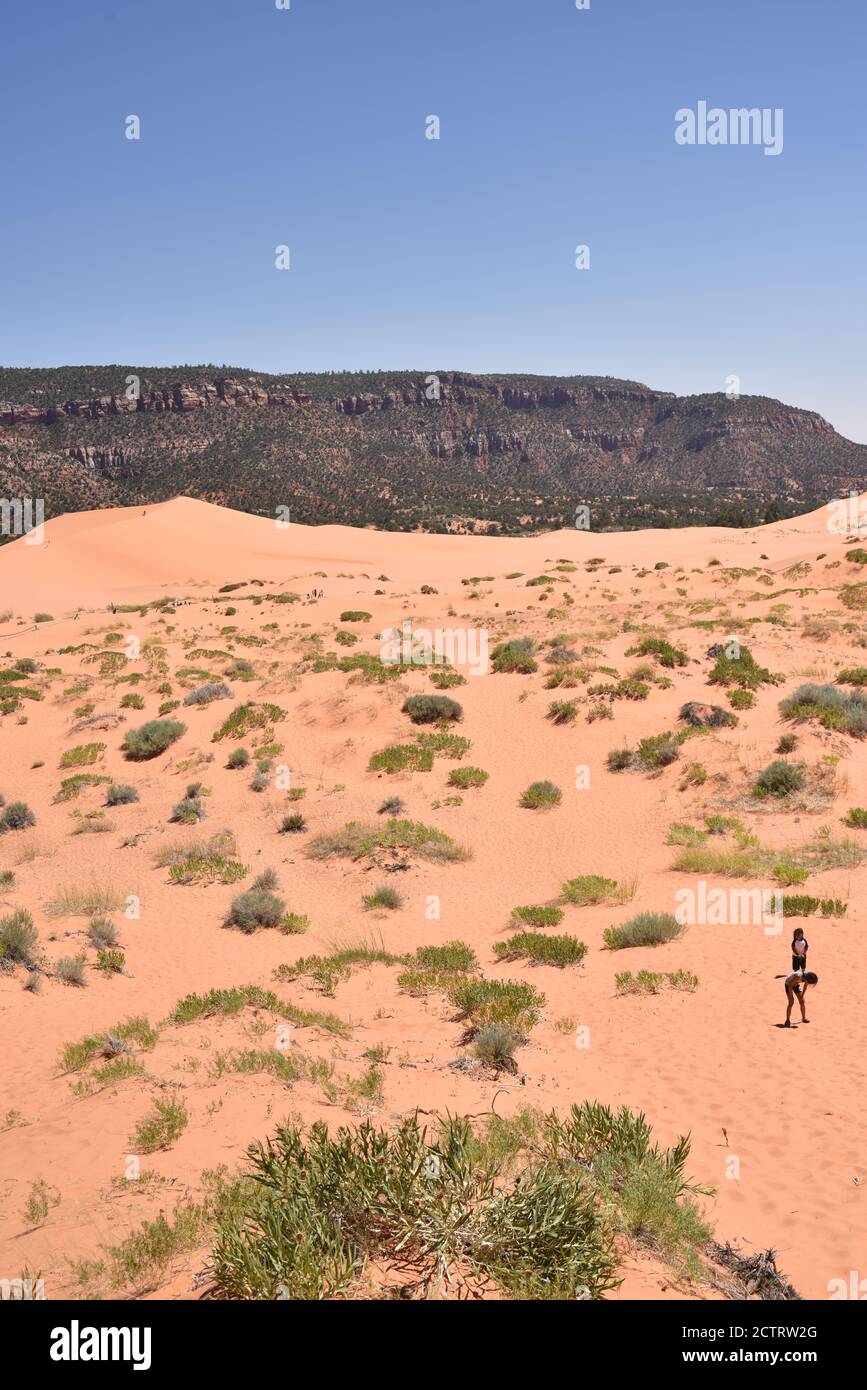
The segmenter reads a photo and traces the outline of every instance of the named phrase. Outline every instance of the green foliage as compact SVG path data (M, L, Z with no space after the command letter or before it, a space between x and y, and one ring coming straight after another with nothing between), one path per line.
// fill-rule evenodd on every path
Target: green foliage
M149 760L163 753L186 733L186 725L179 721L167 720L153 720L136 729L127 731L123 745L123 750L128 760L135 761Z
M683 927L672 914L646 911L639 914L620 926L610 927L604 931L603 938L607 947L612 950L617 950L639 946L657 946L678 938L683 932Z

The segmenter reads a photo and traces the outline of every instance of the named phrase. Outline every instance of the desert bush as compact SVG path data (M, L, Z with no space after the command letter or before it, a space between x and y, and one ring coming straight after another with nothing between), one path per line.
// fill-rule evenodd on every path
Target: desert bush
M863 667L847 668L840 671L836 679L838 684L845 684L860 687L867 685L867 668Z
M752 708L756 702L755 694L749 689L734 688L728 692L728 697L732 707L738 710L746 710Z
M232 692L228 685L223 682L207 682L186 693L183 703L187 706L198 705L207 705L217 700L232 698Z
M130 708L140 710L145 707L145 702L142 696L134 693L127 693L122 698L119 706L123 709Z
M22 801L14 801L5 806L0 814L0 833L12 830L21 830L35 825L36 821L35 815L26 803Z
M433 751L418 744L402 744L400 745L390 745L371 756L368 765L368 770L386 772L390 774L406 771L429 771L433 768L434 755Z
M38 933L31 915L26 909L19 908L0 919L0 960L28 965L32 963L33 953L38 941Z
M488 781L489 773L477 767L463 766L465 767L454 768L449 772L448 785L463 790L482 787Z
M259 888L252 888L234 899L229 912L224 922L224 926L237 929L249 934L261 928L275 928L280 926L286 909L285 903L272 892Z
M268 772L260 769L255 772L250 780L250 789L257 793L261 793L267 790L270 784L270 777Z
M116 927L110 919L98 914L92 918L88 927L88 936L92 945L98 948L109 948L117 945L118 939Z
M139 794L136 788L127 784L121 784L111 783L107 789L106 794L106 805L110 807L138 802Z
M186 725L179 721L167 720L153 720L134 730L127 731L122 747L127 760L142 761L151 759L163 753L186 733Z
M533 654L534 646L532 639L527 637L510 640L495 647L491 657L492 670L496 673L508 673L531 674L539 668Z
M388 797L380 805L378 809L378 814L387 814L393 816L399 816L406 810L406 806L403 800L399 797Z
M840 592L840 599L844 606L851 611L862 611L867 609L867 583L844 585Z
M219 742L226 738L240 739L259 730L263 730L285 718L287 713L279 706L269 703L250 703L239 705L225 720L212 736L212 742Z
M867 809L858 807L853 807L848 812L844 819L844 823L851 828L867 829Z
M554 724L567 724L575 721L578 711L578 705L573 701L552 701L548 708L547 716Z
M86 957L81 954L76 956L62 958L57 961L54 972L58 979L65 984L81 987L85 985L85 977Z
M369 824L353 821L338 830L317 835L305 846L305 852L309 857L319 860L335 857L358 859L371 855L376 849L401 849L416 852L423 858L438 862L459 862L471 857L469 851L458 845L444 832L412 820L394 819L384 824Z
M535 928L541 928L559 925L564 915L563 910L556 906L530 905L513 908L511 914L512 923Z
M129 1141L135 1153L146 1154L169 1148L180 1136L188 1124L189 1116L183 1101L174 1097L165 1099L156 1099L151 1110L138 1124L134 1133Z
M645 771L661 770L679 758L682 745L676 734L664 733L658 735L645 737L639 741L636 757L637 764Z
M189 824L195 824L203 820L206 816L205 808L199 796L195 794L190 794L189 789L187 793L173 808L171 819L172 823Z
M749 649L744 645L739 645L737 656L729 655L726 649L719 650L714 666L708 678L709 683L722 685L727 687L735 685L745 689L754 690L765 684L778 684L782 678L771 673L757 664Z
M793 734L785 734L780 737L775 751L779 754L785 755L794 751L798 743L797 735Z
M157 852L154 857L156 866L169 869L171 883L188 884L198 881L232 883L245 876L248 870L237 858L237 844L232 831L224 830L213 835L205 841L189 840L171 843Z
M399 909L403 904L403 900L399 892L390 885L380 885L370 894L363 896L362 900L365 910L383 909L392 910Z
M803 788L806 781L805 771L801 766L781 760L774 760L760 773L753 784L752 791L756 796L768 796L783 797Z
M633 764L634 752L628 748L610 750L606 760L608 769L615 772L628 769Z
M106 975L123 973L125 965L125 955L122 950L110 949L97 949L97 968Z
M672 914L666 913L643 912L620 926L606 928L603 934L604 942L609 949L614 950L640 946L657 946L678 938L683 932L684 928Z
M504 942L494 943L494 954L498 960L510 960L524 957L535 963L556 965L561 968L570 965L580 964L586 954L587 948L584 943L569 935L550 936L531 931L516 934Z
M686 666L688 658L686 652L674 646L665 639L649 637L643 639L635 646L627 650L626 655L653 656L661 666L669 669Z
M371 614L363 610L345 610L340 615L340 622L367 622L371 620Z
M402 712L408 714L415 724L436 723L442 721L459 721L463 716L463 710L459 703L446 696L440 695L415 695L407 698L402 707Z
M246 768L249 764L250 760L250 755L246 748L240 747L231 751L228 758L226 765L228 769L234 770Z
M562 792L556 785L546 779L529 785L522 794L519 800L519 805L526 809L545 809L559 805L562 800Z
M300 813L291 813L284 816L279 827L279 833L299 833L307 830L307 824L304 816Z
M474 1034L486 1024L497 1023L511 1028L523 1038L538 1021L545 1000L532 985L523 982L488 980L468 975L455 980L447 987L448 1000L457 1010L460 1017L467 1019Z
M562 895L565 902L580 906L591 906L616 899L619 894L619 884L614 880L598 875L581 875L565 882L562 887Z
M105 750L106 744L99 742L95 742L84 745L80 745L66 751L61 757L59 766L63 768L86 765L91 765L97 761Z
M806 683L780 702L779 708L782 718L798 721L816 719L824 727L846 733L858 738L864 737L867 732L867 696L859 691L844 691L833 685Z
M499 1024L485 1024L476 1034L471 1045L472 1054L487 1065L499 1070L515 1070L514 1052L522 1039L512 1029Z

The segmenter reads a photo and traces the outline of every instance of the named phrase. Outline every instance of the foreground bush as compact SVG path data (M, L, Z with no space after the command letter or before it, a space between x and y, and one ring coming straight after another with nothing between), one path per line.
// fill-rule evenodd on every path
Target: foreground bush
M783 797L803 788L806 781L804 769L798 765L779 760L775 760L760 773L753 785L753 793L758 796L768 796Z
M423 1296L445 1276L469 1290L493 1283L506 1299L600 1299L618 1285L614 1232L648 1241L680 1272L699 1273L698 1252L710 1238L690 1194L701 1192L684 1174L691 1146L684 1136L669 1150L656 1145L644 1116L586 1103L561 1117L525 1109L511 1120L492 1117L475 1130L466 1118L450 1117L428 1130L413 1116L391 1131L365 1124L330 1133L321 1121L307 1133L290 1123L250 1150L250 1176L242 1200L228 1204L218 1220L211 1261L215 1297L234 1300L321 1299L349 1295L382 1269L400 1272L400 1282Z
M526 809L544 809L559 805L562 800L562 792L551 782L547 780L531 783L520 796L519 805Z
M20 908L0 919L0 961L8 961L13 963L30 964L38 939L38 933L30 913L24 909Z
M815 719L825 728L841 731L857 738L867 736L867 695L859 690L846 691L829 684L806 683L802 685L791 695L779 703L781 717L795 721Z
M281 925L286 908L285 903L272 892L264 888L254 887L234 899L224 923L225 927L236 928L248 934L260 928L274 928Z
M657 946L678 938L683 932L684 928L672 914L664 913L644 912L627 922L619 926L607 928L603 934L605 945L612 950L616 950L641 946Z
M134 730L128 730L122 746L126 757L130 760L141 761L153 758L164 752L186 732L186 725L179 721L169 720L153 720Z
M444 721L459 721L464 714L461 705L449 697L441 695L415 695L407 698L402 707L402 712L408 714L414 723L423 724Z

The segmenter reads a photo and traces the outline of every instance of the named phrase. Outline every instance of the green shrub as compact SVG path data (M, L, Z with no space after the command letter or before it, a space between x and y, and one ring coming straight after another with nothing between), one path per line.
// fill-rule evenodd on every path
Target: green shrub
M416 852L423 858L437 862L459 862L470 858L470 852L457 845L445 832L412 820L394 819L382 824L369 824L353 821L336 831L324 833L314 837L305 847L305 853L313 859L322 860L334 857L360 859L370 855L379 849L399 849Z
M486 1024L476 1033L471 1046L471 1052L477 1059L498 1070L515 1070L514 1052L522 1040L512 1029L499 1024Z
M565 902L580 906L593 906L611 900L618 895L619 888L616 881L599 875L582 875L567 881L562 885L562 894Z
M370 621L372 615L368 612L361 610L346 610L340 614L340 622L366 622Z
M38 940L38 933L30 913L22 908L18 908L8 915L0 918L0 960L28 965L32 963L32 956Z
M145 702L142 696L134 693L127 693L122 698L120 704L121 708L132 708L138 710L145 708Z
M519 805L526 809L544 809L559 805L562 800L562 792L551 782L547 780L531 783L520 796Z
M782 735L779 740L775 751L779 754L785 755L794 751L798 743L797 735L791 733Z
M497 959L508 960L524 957L534 962L562 967L580 964L586 954L587 948L584 943L569 935L545 935L534 932L523 932L515 935L504 942L494 943L494 953Z
M118 944L117 931L111 920L103 916L99 915L92 918L88 927L88 936L92 945L98 948L110 948Z
M634 755L631 749L625 748L610 750L607 756L607 766L610 771L620 771L625 770L631 766L633 761Z
M710 684L719 684L727 687L736 685L753 691L763 684L778 684L782 677L774 675L764 668L759 667L748 648L741 644L736 655L729 656L726 649L719 651L713 668L708 678Z
M846 684L861 687L867 685L867 668L863 667L856 668L847 668L840 671L836 679L838 684Z
M184 704L188 706L199 705L208 705L216 700L232 698L232 690L223 682L207 682L188 692L184 699Z
M81 954L76 956L62 958L57 961L55 968L55 975L62 983L82 988L85 984L85 975L86 957Z
M678 938L683 933L683 927L672 914L665 913L643 912L620 926L606 928L603 934L604 942L609 949L614 950L640 946L657 946Z
M661 666L669 669L686 666L688 658L686 652L675 647L666 640L649 637L643 639L635 646L627 650L626 655L653 656Z
M408 714L414 723L425 724L443 721L459 721L463 715L463 710L459 703L446 696L440 695L415 695L407 698L402 707L402 712Z
M22 801L14 801L5 806L0 815L0 833L12 830L20 830L33 826L36 822L35 815L26 803Z
M806 683L780 702L779 708L782 718L800 721L816 718L823 727L847 733L856 738L864 737L867 732L867 696L859 691L844 691L833 685L825 684Z
M186 725L179 721L167 720L153 720L134 730L127 731L123 745L124 754L128 760L137 761L149 760L163 753L186 733Z
M567 724L575 721L578 711L578 705L573 701L552 701L549 706L547 716L554 724Z
M93 764L100 758L106 747L105 743L96 742L78 746L66 751L61 757L59 766L63 768Z
M335 642L340 645L347 646L351 646L357 643L359 639L357 634L347 630L341 629L335 633Z
M98 949L97 954L97 968L106 975L123 973L125 965L125 956L123 950L109 949Z
M252 888L234 899L224 923L226 927L238 929L245 933L250 934L260 928L274 928L280 926L285 912L285 903L273 893L264 889Z
M139 792L131 785L111 783L106 792L106 805L111 807L139 802Z
M756 702L755 694L751 690L745 689L737 688L729 691L728 696L730 702L733 707L738 710L746 710L752 708Z
M468 766L454 768L449 772L448 785L463 790L482 787L488 780L489 774L480 768Z
M403 904L403 900L399 892L392 885L381 885L368 895L363 896L362 900L365 910L385 909L390 910L398 910Z
M234 770L246 768L249 764L250 760L250 755L246 748L240 747L231 751L228 758L226 765L228 769Z
M495 1023L509 1027L523 1038L538 1021L545 1000L533 986L522 982L487 980L471 975L454 981L447 989L447 997L462 1018L468 1019L474 1034L486 1024Z
M291 813L284 816L279 827L279 833L299 833L307 830L307 824L304 816L300 813Z
M509 673L530 674L537 670L538 666L533 654L534 646L530 637L510 640L495 647L491 657L492 670L496 673Z
M659 770L671 764L680 757L681 745L678 736L670 733L663 733L658 735L646 737L640 740L636 755L636 760L642 769L648 771Z
M223 723L212 735L212 742L219 742L226 738L240 739L259 730L265 730L286 717L285 711L278 706L270 703L254 703L250 702L236 707Z
M803 788L806 781L804 769L798 765L775 759L757 777L752 788L754 795L783 797Z
M156 1099L150 1112L139 1122L133 1135L129 1142L136 1153L145 1154L169 1148L186 1128L189 1118L184 1102L176 1098Z
M858 807L853 807L848 812L844 819L844 823L851 828L867 829L867 809Z
M559 925L564 916L563 910L556 906L530 905L513 908L511 914L512 923L535 928L541 928Z

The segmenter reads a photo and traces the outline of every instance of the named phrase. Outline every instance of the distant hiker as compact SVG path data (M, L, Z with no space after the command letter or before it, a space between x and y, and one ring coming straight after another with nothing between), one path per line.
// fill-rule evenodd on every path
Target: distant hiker
M795 928L791 945L792 955L792 971L806 971L807 962L808 942L804 935L803 928Z
M817 985L819 979L815 973L796 970L786 977L785 986L787 1001L786 1019L783 1026L791 1027L790 1018L794 1001L798 998L801 1014L802 1022L808 1023L805 1008L805 997L808 986Z

